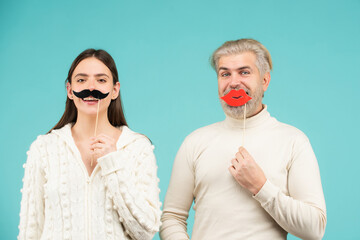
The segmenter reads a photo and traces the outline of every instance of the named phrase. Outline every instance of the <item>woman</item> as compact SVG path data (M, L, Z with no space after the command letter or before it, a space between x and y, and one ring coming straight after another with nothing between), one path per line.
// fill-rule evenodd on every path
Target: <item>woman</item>
M161 212L160 207L157 168L152 146L146 137L132 131L128 128L122 109L119 91L120 87L117 70L113 59L106 51L89 49L81 53L72 64L67 77L67 92L66 109L61 119L48 134L39 136L31 145L25 167L24 185L22 191L19 233L19 239L74 239L78 240L119 239L151 239L159 229Z

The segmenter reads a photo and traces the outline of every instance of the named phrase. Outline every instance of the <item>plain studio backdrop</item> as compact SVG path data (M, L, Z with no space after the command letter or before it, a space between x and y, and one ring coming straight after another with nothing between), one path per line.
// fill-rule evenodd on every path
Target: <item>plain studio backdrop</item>
M0 1L0 84L1 89L0 180L0 231L1 239L16 239L18 229L22 182L27 149L39 134L44 134L53 127L63 113L66 98L65 81L69 67L76 56L87 48L99 48L107 50L114 58L118 68L125 114L131 129L147 135L155 145L162 202L165 196L175 155L186 135L198 128L225 119L218 99L216 74L211 68L208 60L212 52L225 41L241 38L255 38L264 44L272 55L274 66L271 82L264 99L270 113L280 121L290 124L302 130L309 137L318 160L327 207L328 222L324 239L356 239L360 234L360 191L359 185L360 163L358 141L360 117L359 110L360 0L344 1L275 1L269 0L255 1L198 1L194 0L170 1L64 1L31 0L25 1ZM193 220L193 211L190 216L188 231L191 235ZM159 239L158 233L154 239Z

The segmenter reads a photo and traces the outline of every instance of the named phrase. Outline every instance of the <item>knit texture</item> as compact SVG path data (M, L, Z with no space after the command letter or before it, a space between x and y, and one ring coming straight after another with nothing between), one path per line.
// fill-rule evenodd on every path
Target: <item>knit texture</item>
M108 154L98 159L98 163L90 177L71 135L71 123L58 130L54 130L49 134L40 136L32 144L28 153L27 163L24 164L25 172L22 194L19 231L18 239L33 239L50 240L63 239L86 240L111 239L151 239L159 229L161 215L156 161L153 152L153 147L145 136L135 133L125 126L121 127L122 133L117 143L117 151Z

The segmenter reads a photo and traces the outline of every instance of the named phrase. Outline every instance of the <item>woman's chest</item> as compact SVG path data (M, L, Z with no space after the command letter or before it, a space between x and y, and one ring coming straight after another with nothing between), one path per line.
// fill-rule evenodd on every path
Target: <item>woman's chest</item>
M84 165L86 169L89 176L91 175L97 163L97 159L94 156L93 152L91 148L90 142L78 142L80 143L76 143L76 145L81 157L81 161Z
M105 193L105 187L100 172L97 167L90 177L79 155L80 154L75 154L69 151L64 154L57 154L54 156L49 155L47 160L49 164L46 170L46 182L44 187L45 195L48 196L48 201L54 208L68 206L72 208L80 207L79 212L84 204L91 202L92 204L103 205Z

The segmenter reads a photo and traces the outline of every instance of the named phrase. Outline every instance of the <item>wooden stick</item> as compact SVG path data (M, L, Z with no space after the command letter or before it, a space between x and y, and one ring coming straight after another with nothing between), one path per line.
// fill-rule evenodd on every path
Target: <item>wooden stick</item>
M97 133L98 118L99 112L100 100L98 100L98 104L97 111L96 119L94 133L94 137L96 137Z
M246 119L246 102L245 104L244 110L244 114L243 119L244 117L243 122L243 128L242 143L243 148L245 144L245 131L246 123L245 125Z
M94 137L96 137L97 132L98 118L99 113L100 99L98 101L97 112L95 126L94 133ZM91 168L93 165L93 159L95 158L92 158L91 161Z

